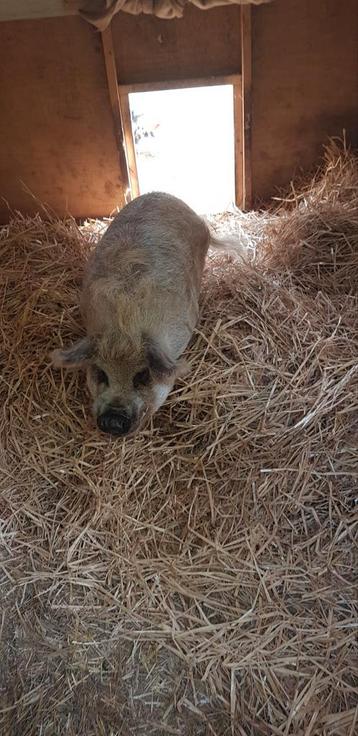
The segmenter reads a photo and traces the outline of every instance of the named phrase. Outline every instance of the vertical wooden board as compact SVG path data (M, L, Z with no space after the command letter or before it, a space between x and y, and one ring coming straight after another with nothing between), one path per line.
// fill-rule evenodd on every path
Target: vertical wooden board
M121 109L114 53L112 32L110 26L101 33L109 96L112 112L114 134L116 138L119 156L120 168L122 173L123 185L125 189L125 193L126 201L130 194L130 176L129 167L124 140L124 132L123 115Z
M128 94L121 92L121 88L119 88L120 105L126 149L128 164L130 188L132 197L134 198L139 196L140 192L135 148L133 136L130 108Z
M358 144L358 24L357 0L314 0L276 0L271 4L252 7L253 49L252 116L252 178L256 203L266 200L277 193L277 187L286 187L297 169L308 170L318 162L322 153L322 144L326 144L328 136L340 136L345 127L348 140L354 145Z
M242 205L244 209L250 209L252 205L252 170L251 137L252 103L252 40L251 17L251 7L246 5L241 7L241 42L242 64L242 113L241 128L243 159L242 163L243 175L243 188Z
M234 141L235 153L235 200L236 206L242 209L246 209L244 170L244 163L243 112L243 105L242 82L240 77L240 83L233 85L234 120L235 142Z
M133 16L122 11L115 16L112 26L119 84L128 84L202 77L240 73L241 69L240 24L240 7L232 5L203 11L191 6L186 6L183 18L170 20L165 20L147 15Z
M70 213L76 217L108 215L114 208L124 204L124 192L115 137L100 34L80 18L71 17L31 21L0 23L0 83L1 105L0 128L0 217L2 221L9 219L5 199L13 209L30 212L40 208L22 186L28 187L34 195L60 215Z

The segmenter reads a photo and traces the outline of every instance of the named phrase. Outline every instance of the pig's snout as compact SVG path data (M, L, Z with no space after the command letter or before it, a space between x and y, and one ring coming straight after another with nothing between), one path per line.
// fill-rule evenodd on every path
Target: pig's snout
M116 436L121 436L125 435L130 431L132 423L132 419L126 410L122 407L117 407L109 406L103 413L98 416L97 421L98 428L103 432Z

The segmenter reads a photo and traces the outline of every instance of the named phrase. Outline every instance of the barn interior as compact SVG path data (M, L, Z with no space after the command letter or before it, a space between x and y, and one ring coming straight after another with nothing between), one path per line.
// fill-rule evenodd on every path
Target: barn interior
M357 538L358 416L358 12L356 0L114 0L4 0L0 6L0 291L1 295L0 542L0 721L2 734L36 736L353 736L358 726L356 542ZM245 246L246 258L210 254L203 279L200 320L187 356L191 367L144 432L120 441L101 435L91 420L84 376L55 371L48 358L53 347L83 335L79 301L83 266L114 214L133 198L153 188L175 193L208 219L214 233L235 235Z

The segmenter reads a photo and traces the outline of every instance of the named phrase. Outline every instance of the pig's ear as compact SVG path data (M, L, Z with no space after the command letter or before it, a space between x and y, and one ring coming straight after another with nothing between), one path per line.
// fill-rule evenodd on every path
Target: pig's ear
M69 369L85 367L85 366L94 354L94 346L92 341L87 336L67 348L63 349L58 349L52 352L51 357L52 364L56 367L61 368L67 368Z
M146 353L149 366L151 370L156 376L164 378L173 374L176 372L177 365L160 346L158 342L150 338L145 338L146 349Z

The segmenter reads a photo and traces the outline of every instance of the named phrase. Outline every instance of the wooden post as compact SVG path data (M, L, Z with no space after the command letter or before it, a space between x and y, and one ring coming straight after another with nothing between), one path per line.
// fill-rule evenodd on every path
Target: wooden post
M128 163L129 178L131 194L133 198L138 197L140 193L138 175L134 142L133 137L128 93L123 91L119 85L118 89L124 137L126 154Z
M127 155L124 142L124 128L119 96L118 89L118 84L113 44L112 32L110 26L101 33L102 41L109 94L114 126L115 135L118 149L121 174L123 178L123 183L125 190L125 194L124 198L125 202L132 198L131 185Z
M242 134L243 156L243 209L249 210L252 206L252 179L251 156L251 118L252 96L252 46L251 23L251 6L245 5L241 7L241 68L242 90Z
M242 80L240 76L238 81L234 83L233 88L234 120L234 141L235 163L235 205L241 209L245 208L244 156L243 143L243 110L242 87Z

